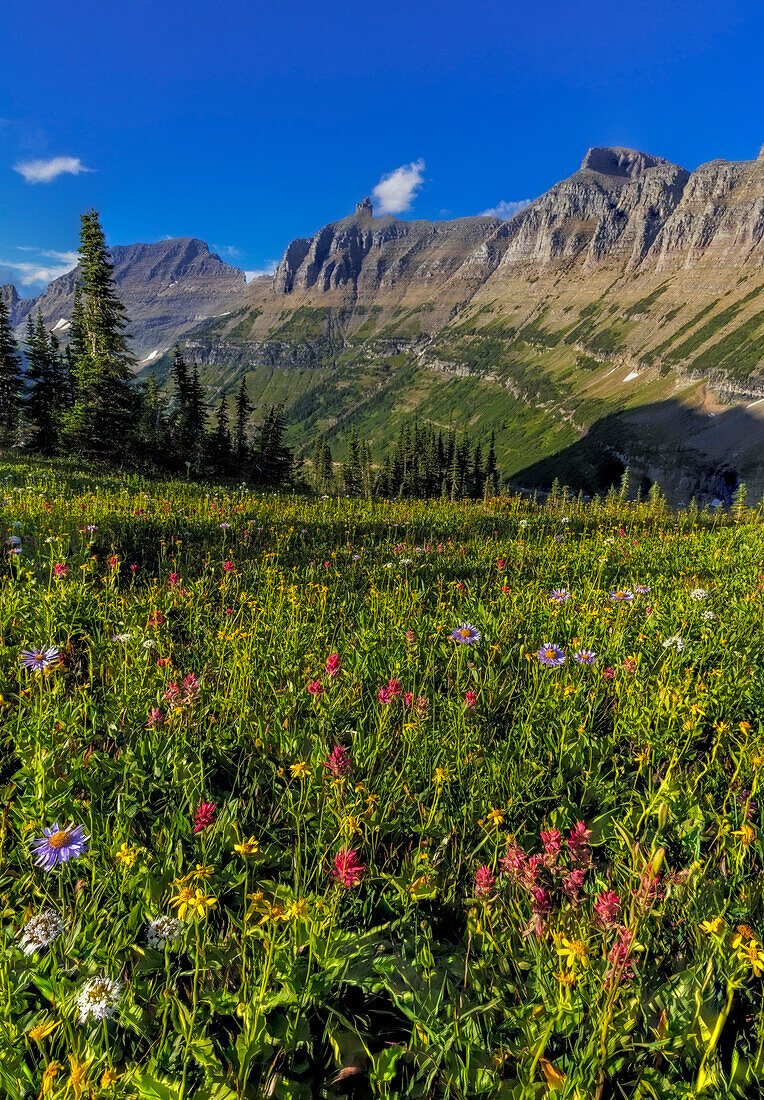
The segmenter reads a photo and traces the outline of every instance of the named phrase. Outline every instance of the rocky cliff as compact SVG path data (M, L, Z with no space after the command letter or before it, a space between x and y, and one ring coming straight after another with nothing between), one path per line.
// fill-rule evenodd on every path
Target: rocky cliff
M118 245L110 249L116 284L131 321L132 347L140 360L157 351L156 359L176 339L203 320L229 309L246 288L246 280L243 272L224 263L203 241L192 238L179 238L148 244ZM44 293L34 298L19 298L13 286L2 288L14 325L20 329L29 313L41 309L46 323L60 335L66 332L71 311L74 285L80 269L76 269L50 283Z

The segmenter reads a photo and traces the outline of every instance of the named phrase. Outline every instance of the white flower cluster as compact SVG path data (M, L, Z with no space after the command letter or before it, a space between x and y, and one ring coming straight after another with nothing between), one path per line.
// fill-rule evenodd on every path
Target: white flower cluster
M122 988L122 983L107 977L96 977L85 982L77 994L77 1004L79 1011L79 1022L85 1024L90 1016L96 1021L110 1018L115 1010L120 999Z
M147 942L151 948L162 950L166 945L175 941L179 936L183 923L178 919L169 915L160 915L148 924L146 932Z
M695 601L702 601L708 598L709 594L706 589L700 588L694 588L690 593L690 598Z
M685 648L685 643L681 636L672 636L663 641L663 648L675 650L677 652L682 652Z
M30 919L20 933L20 946L25 955L30 955L50 946L64 930L65 924L56 912L52 910L44 910Z
M709 621L715 619L715 615L714 611L708 609L703 611L701 617L705 621Z

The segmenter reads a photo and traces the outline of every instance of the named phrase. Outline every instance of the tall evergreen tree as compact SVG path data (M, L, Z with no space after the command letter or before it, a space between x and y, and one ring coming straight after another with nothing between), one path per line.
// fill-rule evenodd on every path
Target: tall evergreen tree
M222 472L226 472L230 469L231 455L231 441L228 420L227 400L224 395L220 401L216 417L215 428L212 438L213 459L217 468Z
M247 436L246 432L248 417L252 409L249 399L245 379L242 377L236 399L234 445L234 454L239 462L243 461L247 454Z
M56 440L55 401L55 388L53 358L53 351L40 309L34 323L30 312L27 319L26 339L27 373L29 381L29 388L26 403L26 417L31 430L30 446L44 455L53 453Z
M75 360L76 400L67 417L66 442L71 449L88 456L114 461L125 448L137 408L137 391L130 386L134 358L128 349L125 331L128 323L125 310L114 288L113 269L98 213L91 209L82 215L79 253L80 273L80 297L77 304L78 314L73 325L79 350Z
M18 350L11 325L9 313L4 300L0 295L0 444L7 447L16 441L18 429L21 401L22 375Z

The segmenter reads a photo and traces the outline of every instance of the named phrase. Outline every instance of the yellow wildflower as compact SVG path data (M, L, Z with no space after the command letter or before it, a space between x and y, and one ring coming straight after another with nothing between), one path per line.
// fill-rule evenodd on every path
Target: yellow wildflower
M493 827L498 828L505 820L503 812L497 808L493 808L489 812L487 816Z
M70 1068L70 1075L68 1083L75 1100L81 1100L84 1089L87 1086L86 1077L89 1061L79 1062L76 1056L69 1054Z
M100 1084L102 1089L108 1089L118 1081L120 1075L115 1068L106 1068L101 1077Z
M575 980L575 971L563 969L555 973L555 977L561 984L565 986L573 984Z
M284 920L305 920L309 914L309 905L307 899L300 899L289 904L284 911L283 916Z
M756 977L761 977L764 973L764 950L758 940L751 939L746 946L741 946L738 950L737 955L738 959L751 969Z
M306 761L300 760L290 766L290 773L293 779L302 779L308 777L310 774L310 767Z
M432 781L435 785L441 785L448 780L448 773L443 769L439 767L434 770Z
M131 868L136 862L139 854L138 849L130 846L128 842L124 842L115 854L115 859L127 869Z
M57 1061L52 1061L46 1068L43 1074L42 1083L41 1096L46 1097L51 1093L54 1087L55 1078L61 1070L61 1064Z
M702 921L699 926L701 930L708 935L718 934L724 924L723 918L720 915L712 919Z
M49 1019L44 1019L29 1030L28 1035L30 1040L40 1045L43 1039L52 1034L60 1025L60 1021Z
M732 947L737 948L746 941L754 939L754 934L752 929L746 924L737 925L737 930L732 940Z
M557 947L557 953L565 962L568 968L574 971L579 963L583 970L589 966L588 955L585 943L581 939L571 940L564 936L561 938L561 945Z
M739 836L743 845L748 846L753 842L755 836L755 832L752 826L747 823L743 823L740 829L733 832L732 836Z
M202 882L210 880L214 872L214 866L210 865L203 865L197 863L194 871L190 873L187 877L191 879L195 882Z
M260 844L252 835L248 840L242 841L240 844L234 845L234 851L244 857L256 854L259 852Z

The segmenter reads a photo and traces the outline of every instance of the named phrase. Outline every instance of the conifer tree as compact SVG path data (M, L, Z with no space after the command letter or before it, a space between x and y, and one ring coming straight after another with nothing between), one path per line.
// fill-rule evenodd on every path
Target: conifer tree
M26 341L27 370L29 387L26 403L26 417L31 429L30 446L45 455L53 453L56 438L55 423L55 398L53 352L43 320L41 310L38 309L37 320L33 322L31 312L27 318Z
M331 492L334 486L334 475L333 458L330 446L325 436L324 438L320 462L320 485L321 491L326 493Z
M242 377L236 399L234 446L234 452L239 463L246 458L247 450L247 441L246 432L248 416L252 408L249 399L245 379Z
M213 457L216 467L222 472L226 472L230 468L231 452L231 442L228 421L227 399L223 396L220 401L216 417L216 424L212 439Z
M92 209L82 215L79 252L80 274L80 298L77 304L78 315L73 326L79 350L75 360L76 400L67 417L65 438L70 449L95 458L114 461L126 446L137 405L137 392L130 385L134 359L127 346L125 331L128 323L125 310L115 291L112 265L98 213Z
M0 444L6 447L16 442L21 404L22 375L17 345L14 337L9 314L4 300L0 295Z

